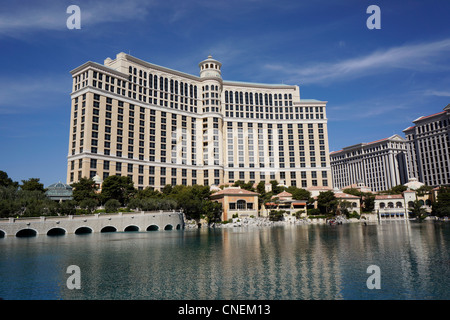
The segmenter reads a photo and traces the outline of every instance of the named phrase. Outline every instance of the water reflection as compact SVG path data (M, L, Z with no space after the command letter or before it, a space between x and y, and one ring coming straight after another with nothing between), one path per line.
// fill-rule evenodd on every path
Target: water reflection
M287 299L292 300L315 299L448 299L449 251L450 226L444 224L393 222L364 226L358 224L334 226L315 225L307 226L293 226L252 229L237 228L231 229L173 231L72 235L26 239L0 238L0 297L7 299L213 299ZM66 267L75 264L81 268L81 290L69 290L66 286ZM366 285L368 265L377 264L381 270L381 290L369 290Z

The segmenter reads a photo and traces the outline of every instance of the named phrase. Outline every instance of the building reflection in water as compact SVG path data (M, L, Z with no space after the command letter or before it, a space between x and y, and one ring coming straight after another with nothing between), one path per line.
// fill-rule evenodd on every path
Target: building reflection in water
M66 237L64 249L68 254L61 253L61 266L74 264L80 266L82 274L82 290L68 290L64 285L68 275L62 271L58 297L65 299L210 299L218 300L238 299L281 299L292 300L325 299L419 299L438 296L449 297L441 272L449 269L449 228L441 228L431 223L391 222L364 226L358 224L334 226L319 225L275 227L257 229L235 228L226 229L97 235ZM368 276L366 268L373 263L381 268L381 290L368 290L366 284Z

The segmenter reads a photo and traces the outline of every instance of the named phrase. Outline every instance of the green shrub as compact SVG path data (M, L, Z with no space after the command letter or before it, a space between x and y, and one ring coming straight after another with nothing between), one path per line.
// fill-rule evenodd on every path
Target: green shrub
M109 199L105 204L105 212L109 213L113 213L118 212L118 208L119 209L121 204L120 203L118 200L114 199Z
M269 220L272 221L282 221L284 216L284 212L285 213L287 212L284 210L271 210L269 214Z
M361 216L356 211L352 211L354 212L348 214L347 217L348 218L355 218L360 219Z
M314 208L312 209L308 209L307 212L308 215L320 215L321 213L322 212L318 209Z

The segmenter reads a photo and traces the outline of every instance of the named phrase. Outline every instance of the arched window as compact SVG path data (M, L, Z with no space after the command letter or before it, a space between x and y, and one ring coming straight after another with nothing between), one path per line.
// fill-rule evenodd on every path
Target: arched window
M246 209L246 201L244 200L238 200L237 203L237 208L238 210L242 210Z
M426 207L427 206L431 206L432 205L431 200L427 199L425 202Z
M393 202L389 202L388 204L388 208L394 208L394 206Z
M396 208L402 208L402 203L400 202L396 202Z
M413 208L414 206L414 202L413 201L409 201L408 204L408 208Z
M383 202L380 203L380 208L385 208L385 203Z

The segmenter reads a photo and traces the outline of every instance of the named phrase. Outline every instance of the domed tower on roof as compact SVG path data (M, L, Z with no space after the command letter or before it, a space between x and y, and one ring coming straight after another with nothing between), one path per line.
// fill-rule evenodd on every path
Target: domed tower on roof
M218 78L222 80L221 72L221 68L222 64L218 61L214 59L213 59L211 55L209 55L207 59L204 60L199 63L200 71L200 78Z

